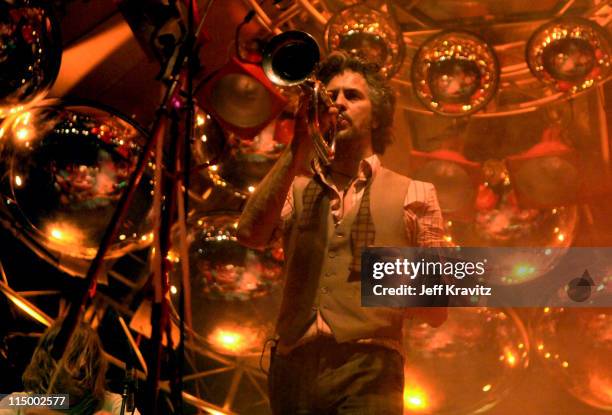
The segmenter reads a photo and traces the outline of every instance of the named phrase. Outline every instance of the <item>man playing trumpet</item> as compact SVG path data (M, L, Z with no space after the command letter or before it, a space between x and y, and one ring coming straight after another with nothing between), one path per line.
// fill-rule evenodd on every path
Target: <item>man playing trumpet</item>
M312 160L312 176L300 175L302 167L310 160L313 149L305 106L298 111L293 141L258 187L247 203L238 226L238 240L249 247L263 247L270 241L275 231L282 230L285 244L286 280L277 328L278 344L272 357L269 377L270 401L274 414L319 414L324 413L403 414L403 360L401 352L402 321L407 311L396 308L365 308L360 305L360 252L367 246L416 246L431 247L443 245L442 217L433 185L413 180L382 167L379 157L391 141L392 126L395 100L392 90L377 68L354 57L336 51L320 65L316 76L325 86L334 103L320 119L323 130L335 122L335 157L327 167L317 159ZM419 314L434 326L445 320L445 309L430 309Z

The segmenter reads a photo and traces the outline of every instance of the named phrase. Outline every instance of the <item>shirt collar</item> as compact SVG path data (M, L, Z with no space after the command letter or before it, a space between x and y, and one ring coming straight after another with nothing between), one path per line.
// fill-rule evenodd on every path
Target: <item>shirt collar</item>
M381 166L380 160L377 154L373 154L368 157L361 160L359 164L357 180L362 181L367 181L374 178ZM312 167L314 174L319 176L321 179L325 180L327 174L327 168L322 165L316 156L312 161Z
M368 180L374 177L380 168L381 164L380 160L377 154L373 154L366 158L361 160L360 163L358 173L358 180Z

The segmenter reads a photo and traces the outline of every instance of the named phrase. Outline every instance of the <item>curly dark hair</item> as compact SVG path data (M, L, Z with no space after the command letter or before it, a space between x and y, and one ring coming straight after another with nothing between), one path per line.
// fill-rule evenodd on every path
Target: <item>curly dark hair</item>
M57 364L50 351L62 325L62 318L54 322L45 332L40 339L29 364L22 376L24 387L27 392L38 393L69 393L71 407L79 405L83 410L96 409L101 405L104 399L107 364L98 334L87 324L82 322L76 327L66 351L67 357L65 364L60 370L59 374L52 390L47 390Z
M393 141L392 134L392 128L396 97L387 80L382 74L378 65L367 62L355 56L344 52L338 51L330 54L321 64L317 72L317 78L327 85L334 77L346 71L350 71L361 74L364 78L369 88L369 96L372 103L372 119L377 121L377 127L372 129L372 147L375 153L379 154L383 154L387 146Z

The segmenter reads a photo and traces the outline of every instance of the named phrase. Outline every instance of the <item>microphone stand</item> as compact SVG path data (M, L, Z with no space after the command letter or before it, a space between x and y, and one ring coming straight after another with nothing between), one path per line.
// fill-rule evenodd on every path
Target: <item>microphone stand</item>
M186 108L184 120L184 136L183 141L177 139L177 143L181 144L177 149L176 159L177 179L175 188L177 193L179 231L180 239L179 243L181 256L184 258L182 262L182 276L179 287L179 330L180 335L177 353L177 362L174 380L171 385L172 395L175 411L179 415L183 414L183 405L181 393L184 388L183 378L185 361L185 325L192 327L191 304L191 293L187 241L185 223L189 209L187 193L190 182L191 153L190 148L192 136L195 108L193 97L193 82L194 74L199 68L199 60L193 59L196 53L195 49L192 54L187 58L185 75L186 103ZM194 32L195 14L197 10L196 0L188 0L188 10L187 33L190 37ZM203 17L194 33L199 33L204 23ZM204 16L206 16L213 2L209 0ZM193 39L198 39L196 34Z
M124 382L122 394L122 402L120 411L120 415L125 415L126 411L133 413L135 409L134 396L137 381L134 375L135 370L131 363L126 363L125 377Z
M160 144L166 135L170 116L169 103L176 93L179 84L181 71L189 57L193 55L197 38L207 14L214 0L209 0L206 10L196 31L188 34L185 40L174 51L164 71L163 80L167 87L156 114L151 136L144 146L128 184L121 197L101 240L99 247L87 271L80 293L80 301L75 301L71 306L51 349L51 355L58 363L51 377L47 391L51 392L57 381L57 377L67 358L66 349L87 305L94 297L97 286L97 278L101 271L104 259L115 238L131 204L133 196L140 182L154 147L163 148ZM167 239L170 227L169 223L171 219L167 210L160 209L161 223L157 240L161 249L157 253L159 271L154 273L158 277L153 280L155 296L151 317L152 331L151 337L152 347L151 364L147 379L147 407L143 413L154 415L158 413L157 403L159 391L159 378L160 374L162 335L165 326L169 323L167 302L165 294L168 290L167 279L162 276L167 275L168 267L165 260L168 249ZM157 189L161 188L162 183L156 183ZM159 178L162 172L157 172ZM188 102L189 107L194 104Z
M65 363L66 355L65 351L76 327L79 323L87 304L92 300L97 288L97 278L102 269L104 258L117 234L130 206L135 191L140 182L155 143L159 140L163 140L167 126L167 104L170 97L174 94L178 81L178 76L170 82L157 113L153 128L154 132L145 145L140 155L135 169L126 188L121 196L117 207L104 233L98 250L86 274L80 293L80 301L72 304L51 349L51 356L59 362L51 378L47 392L51 391L57 380L59 369Z

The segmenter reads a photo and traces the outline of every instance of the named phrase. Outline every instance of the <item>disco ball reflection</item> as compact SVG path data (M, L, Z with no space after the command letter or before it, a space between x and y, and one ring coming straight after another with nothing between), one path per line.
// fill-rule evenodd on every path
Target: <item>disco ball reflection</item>
M573 94L591 87L597 82L606 79L612 72L612 41L607 31L596 23L587 19L575 17L567 17L550 22L543 25L535 31L529 40L526 49L526 59L532 73L541 81L551 85L559 91Z
M93 257L138 159L146 139L141 130L122 117L98 108L46 100L39 106L6 119L1 128L0 153L4 164L3 193L5 205L17 221L23 224L27 233L49 250L74 258L89 259ZM148 245L152 238L152 227L148 219L151 202L152 181L150 171L143 178L134 196L130 209L107 256L117 257L129 251Z
M553 269L559 262L565 253L565 249L546 249L550 248L566 248L570 247L576 233L578 224L578 208L574 205L562 206L554 208L521 208L517 201L514 188L506 172L499 184L489 183L480 187L477 202L477 209L474 222L447 221L445 238L456 245L465 246L497 248L512 248L512 250L506 250L504 255L495 255L495 261L489 264L492 270L488 275L490 283L504 285L522 284L540 277Z
M478 111L487 105L497 92L500 75L500 67L493 48L477 36L469 32L459 31L445 31L430 38L421 45L412 63L411 72L413 88L416 96L426 108L434 112L448 116L464 116Z
M573 239L577 221L577 210L575 206L564 207L549 209L515 209L505 204L495 209L478 213L475 225L476 236L482 246L525 246L536 247L540 246L551 247L568 247Z
M280 308L280 292L272 291L269 296L261 297L247 301L231 301L209 300L194 302L192 307L193 313L193 323L195 331L202 336L207 345L213 350L224 355L259 357L267 340L274 337L276 317Z
M456 104L460 104L468 100L479 89L481 75L478 66L472 61L464 59L457 59L431 63L433 64L429 73L428 82L430 86L433 97L438 101L443 101Z
M0 116L4 116L4 112L10 107L22 105L37 98L45 93L55 80L59 71L61 56L61 44L58 25L45 7L32 1L23 0L11 1L2 0L0 4Z
M267 249L260 251L247 248L237 242L236 231L239 213L216 212L203 215L194 215L188 222L189 265L192 295L192 309L194 328L206 341L212 349L224 354L241 355L261 352L265 340L274 335L274 323L280 305L283 259L283 253L280 242L273 243ZM172 284L178 285L181 277L179 256L174 250L169 258L176 263L171 278ZM174 235L174 241L178 240L178 235Z
M328 51L342 49L380 67L381 73L389 78L397 72L402 63L404 54L404 44L401 29L398 23L390 16L373 9L363 4L357 4L346 8L335 14L328 20L325 32L326 43Z
M192 157L196 167L192 182L192 193L203 194L203 185L209 183L230 193L234 196L245 199L253 192L255 188L274 164L288 143L281 139L275 130L278 123L271 123L252 139L243 139L232 133L223 130L216 120L199 108L196 112L196 120L194 127L194 139L191 145Z
M452 159L448 155L447 158L430 159L421 166L415 168L412 174L415 179L431 183L435 186L440 207L444 218L450 218L460 216L462 211L471 210L476 196L476 190L475 181L466 167L469 162L464 159L465 164L460 164L456 159ZM439 154L442 152L434 152Z
M591 406L606 410L612 410L612 310L608 308L544 308L534 326L534 348L553 378L560 382L567 391L579 400Z
M188 221L187 241L189 245L189 268L194 293L210 299L235 300L244 301L266 295L281 282L283 261L283 252L280 241L272 244L266 249L262 251L247 248L237 241L236 232L239 214L222 212L203 215L194 214ZM180 262L176 247L178 247L178 229L174 238L174 248L170 256L176 263ZM176 266L176 273L180 273L180 267ZM180 279L177 274L174 279Z
M522 322L512 310L477 308L448 308L448 320L439 328L432 328L425 324L407 323L405 341L406 358L404 400L405 414L433 414L440 415L473 414L489 409L511 392L528 366L529 344L527 334Z

